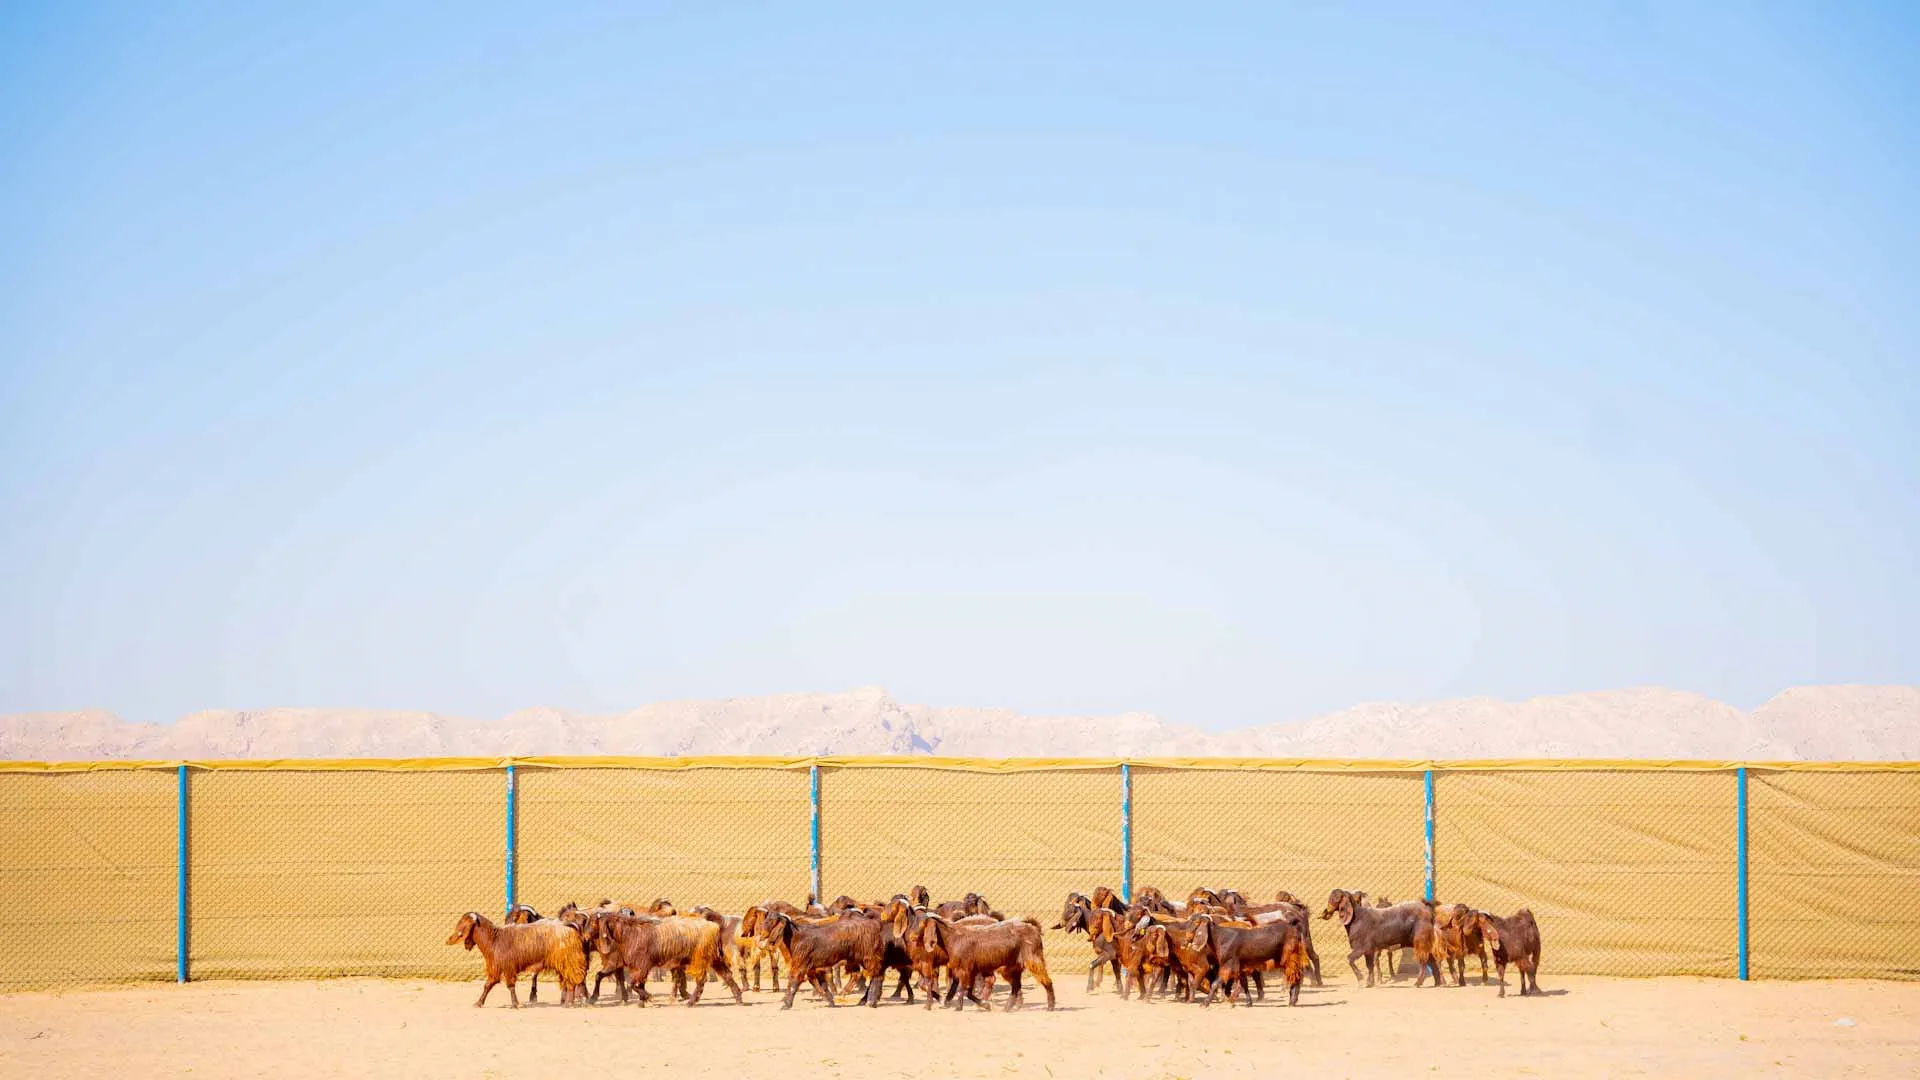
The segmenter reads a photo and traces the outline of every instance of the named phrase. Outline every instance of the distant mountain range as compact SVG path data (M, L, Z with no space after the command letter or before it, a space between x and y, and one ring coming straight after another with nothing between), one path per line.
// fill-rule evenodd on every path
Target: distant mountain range
M878 689L650 704L613 716L532 707L489 722L415 711L305 708L197 711L170 725L127 723L104 711L0 715L0 759L33 760L588 755L897 755L1082 757L1589 758L1794 760L1920 760L1920 686L1819 686L1788 689L1751 713L1699 695L1657 688L1581 693L1510 702L1473 698L1422 704L1365 704L1303 722L1257 725L1216 733L1168 723L1144 712L1105 716L1029 716L1005 709L905 705Z

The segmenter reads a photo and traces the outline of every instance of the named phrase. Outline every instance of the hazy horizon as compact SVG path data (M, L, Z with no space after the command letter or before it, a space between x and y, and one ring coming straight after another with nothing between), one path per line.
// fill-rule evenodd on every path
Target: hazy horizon
M1919 9L1664 7L1627 2L1543 11L1233 7L1186 13L1123 5L921 14L830 5L788 12L704 6L393 12L355 3L272 13L212 5L30 6L0 13L0 713L94 709L161 723L204 708L396 707L486 719L538 704L600 714L652 702L884 685L899 701L1073 715L1140 711L1210 730L1357 705L1665 686L1751 709L1791 685L1920 683L1920 288Z

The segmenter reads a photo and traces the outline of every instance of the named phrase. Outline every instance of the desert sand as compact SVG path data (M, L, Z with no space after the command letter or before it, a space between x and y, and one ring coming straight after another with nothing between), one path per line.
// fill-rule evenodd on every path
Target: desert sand
M0 1075L82 1077L573 1077L610 1075L876 1077L1187 1077L1296 1075L1309 1077L1502 1076L1912 1076L1920 1072L1920 982L1750 982L1688 978L1629 980L1553 975L1549 964L1540 978L1546 997L1497 999L1491 988L1416 989L1408 982L1366 991L1344 980L1303 992L1299 1008L1261 1004L1251 1009L1120 1001L1107 991L1088 996L1071 976L1060 978L1060 1011L1048 1014L1033 1004L1018 1014L947 1013L887 1002L873 1010L802 1000L783 1013L772 993L749 993L744 1009L712 994L698 1006L562 1008L546 1003L509 1012L502 987L483 1011L471 1007L479 983L363 980L199 984L0 996Z

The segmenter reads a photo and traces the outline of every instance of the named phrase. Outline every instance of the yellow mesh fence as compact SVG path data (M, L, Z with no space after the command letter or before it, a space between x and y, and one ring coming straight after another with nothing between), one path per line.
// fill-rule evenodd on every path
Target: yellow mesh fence
M589 907L604 898L641 906L665 896L684 912L701 903L734 916L770 898L804 901L809 873L809 781L807 771L740 768L663 771L632 769L518 769L518 773L518 899L549 915L569 901Z
M1099 884L1120 888L1121 840L1121 786L1118 769L1005 773L956 772L925 768L827 768L822 770L822 886L826 901L843 894L863 901L883 899L924 884L938 903L978 891L1007 918L1031 916L1042 922L1048 969L1057 983L1082 984L1092 953L1085 937L1053 930L1069 891L1091 892Z
M1505 916L1524 906L1535 913L1542 939L1543 970L1618 975L1700 974L1734 976L1737 962L1737 830L1735 777L1729 772L1441 772L1436 775L1436 897Z
M177 874L176 777L171 771L113 772L0 776L0 956L0 989L174 978Z
M1751 976L1757 978L1920 978L1920 772L1842 773L1769 772L1755 769L1749 772L1749 896Z
M191 977L475 976L477 959L443 942L461 911L501 912L506 896L508 784L503 761L439 759L418 761L206 763L190 771L188 902ZM1477 762L1434 767L1437 898L1503 914L1528 906L1539 920L1550 973L1734 975L1738 969L1738 779L1731 763ZM731 914L773 896L800 901L810 889L809 762L805 759L536 759L517 764L517 899L549 912L568 901L704 903ZM919 884L945 900L980 891L1001 912L1054 924L1066 893L1123 884L1122 793L1119 762L820 759L822 898L880 899ZM0 763L0 943L8 952L0 990L175 977L178 779L171 763ZM1237 888L1257 902L1287 888L1318 912L1333 887L1404 900L1422 896L1425 798L1422 762L1162 761L1132 765L1133 881L1181 900L1196 886ZM1920 977L1920 765L1811 764L1749 769L1750 968L1754 977ZM1084 938L1047 930L1053 976L1081 984L1091 952ZM1312 920L1326 977L1344 981L1347 941L1337 922Z
M1268 902L1282 889L1292 892L1310 909L1314 943L1329 985L1346 976L1347 938L1338 921L1318 919L1330 891L1338 888L1396 900L1419 899L1424 885L1424 787L1420 773L1218 771L1135 767L1133 773L1135 891L1146 885L1158 887L1172 900L1182 903L1194 887L1237 888L1252 902Z
M190 969L193 978L470 975L478 962L445 941L460 913L471 910L500 914L505 851L504 780L499 772L215 771L192 773L189 786L189 870Z

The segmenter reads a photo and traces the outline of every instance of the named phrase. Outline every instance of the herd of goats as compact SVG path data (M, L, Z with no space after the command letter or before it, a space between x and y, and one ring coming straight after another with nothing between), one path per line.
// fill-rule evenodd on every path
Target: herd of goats
M502 981L517 1009L517 977L531 975L530 1001L537 1001L539 973L546 972L560 984L563 1005L598 1001L604 979L614 978L621 1002L649 1003L647 980L663 971L671 976L674 997L696 1005L710 976L719 978L741 1004L743 982L760 991L763 965L778 993L782 968L788 976L782 1009L791 1008L803 981L830 1006L843 994L877 1007L889 972L897 974L893 997L915 1001L915 979L926 1002L961 1009L968 1000L987 1010L997 978L1009 983L1008 1010L1022 1007L1022 977L1031 976L1045 991L1048 1010L1056 1005L1038 919L1006 919L978 894L936 904L925 887L917 886L884 902L862 903L844 895L828 905L768 901L734 917L703 906L683 915L665 898L640 909L606 900L590 910L569 903L551 918L520 904L499 927L478 912L463 914L447 943L482 952L486 981L476 1006ZM1102 885L1090 894L1070 893L1055 929L1087 934L1094 951L1086 989L1096 990L1109 969L1119 996L1148 1002L1170 993L1183 1002L1264 998L1266 973L1277 972L1293 1005L1304 980L1323 985L1305 906L1290 893L1280 892L1271 903L1250 903L1236 890L1195 889L1184 904L1171 902L1156 888L1144 887L1127 902ZM1483 986L1491 950L1503 998L1509 962L1518 969L1521 995L1536 993L1541 940L1535 918L1526 908L1505 919L1455 903L1369 901L1366 893L1335 889L1320 917L1339 920L1348 933L1352 973L1373 987L1381 960L1388 979L1399 971L1400 950L1410 950L1418 971L1416 983L1466 985L1466 957L1478 954ZM589 966L598 959L592 994L585 989Z

